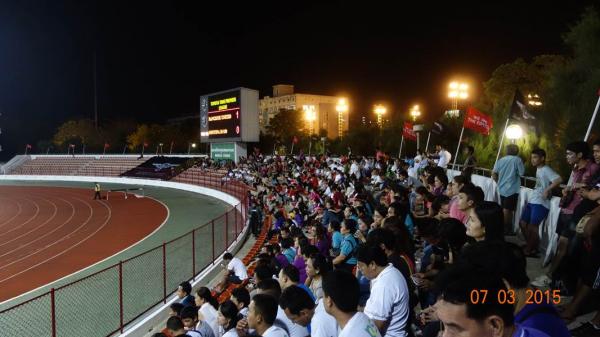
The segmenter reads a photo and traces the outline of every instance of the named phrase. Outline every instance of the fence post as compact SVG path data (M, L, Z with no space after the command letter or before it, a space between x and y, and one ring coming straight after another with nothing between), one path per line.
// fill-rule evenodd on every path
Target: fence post
M228 215L229 212L226 212L225 215L225 249L226 251L229 245L228 240L228 225L229 227L228 221L229 223L228 218L229 218Z
M55 300L55 289L51 287L50 297L51 295L51 333L52 337L56 337L57 336L56 325L56 319Z
M119 261L119 303L120 309L119 307L120 313L120 332L123 333L124 323L124 313L123 306L124 308L123 297L123 266L122 261Z
M163 243L162 247L163 255L163 303L166 304L167 291L166 278L167 273L166 272L166 243Z
M195 249L195 235L196 229L193 229L192 234L192 265L193 263L192 270L193 270L192 279L196 276L196 271L195 266L196 262Z
M212 233L212 261L214 265L215 259L215 235L214 220L211 221Z

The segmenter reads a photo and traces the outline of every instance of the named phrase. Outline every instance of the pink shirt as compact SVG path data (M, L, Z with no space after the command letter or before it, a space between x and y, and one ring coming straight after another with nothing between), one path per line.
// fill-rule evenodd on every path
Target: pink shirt
M579 168L575 168L572 172L573 178L570 184L580 183L589 184L592 178L600 168L596 163L592 161L588 161L585 167ZM575 193L572 200L567 207L561 209L561 212L565 214L573 214L575 208L582 200L581 196L577 193Z
M463 224L467 222L467 215L458 208L458 196L454 196L450 201L449 212L450 217L457 219L463 223Z

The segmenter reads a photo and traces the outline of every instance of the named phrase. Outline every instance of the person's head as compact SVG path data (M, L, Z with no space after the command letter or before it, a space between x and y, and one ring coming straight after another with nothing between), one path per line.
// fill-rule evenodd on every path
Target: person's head
M566 160L569 165L573 165L577 163L582 160L586 160L589 158L589 154L590 150L589 146L586 142L582 141L575 141L567 144L566 149Z
M313 254L308 258L306 260L306 268L305 266L307 276L314 278L312 279L323 277L329 273L333 268L331 262L324 257L320 254Z
M444 336L477 337L483 336L496 337L509 337L514 323L513 309L514 305L502 300L501 293L507 290L502 280L493 274L487 273L485 269L461 264L455 264L443 271L436 280L436 285L440 293L438 300L435 305L436 314L444 326ZM484 300L484 293L488 294Z
M531 162L532 166L537 167L539 167L545 165L546 156L546 152L542 149L537 148L537 149L532 150L531 155Z
M180 316L181 311L184 307L185 306L181 303L175 302L171 304L169 310L169 316Z
M274 297L268 294L256 294L252 299L250 303L247 317L248 327L252 329L256 329L259 327L269 327L273 325L277 316L278 306L278 300Z
M474 154L474 147L470 145L466 145L468 146L465 146L463 151L465 155L470 155Z
M504 220L503 211L501 206L495 202L483 201L475 206L471 211L467 223L467 230L466 234L478 241L504 241L504 230L503 226Z
M439 195L441 196L436 197L433 202L431 207L434 213L434 214L443 213L448 214L449 212L449 207L450 199L448 196L444 195Z
M196 306L200 307L206 303L210 304L211 305L216 309L218 308L218 303L217 299L213 296L210 290L206 287L201 287L201 289L200 287L196 293L195 300L195 302Z
M198 322L198 309L194 306L187 306L181 310L181 312L180 317L183 323L185 328L190 329L194 329Z
M220 305L217 316L218 324L223 327L225 331L229 331L231 329L235 328L239 319L237 306L230 300L226 300Z
M292 238L288 237L281 239L281 247L284 251L285 250L292 247L294 242Z
M223 255L223 262L226 263L227 263L233 259L233 255L231 253L227 252Z
M506 154L508 155L517 156L519 152L519 148L518 145L514 144L508 144L506 147Z
M272 278L273 275L273 271L269 265L262 264L258 265L257 265L254 271L254 278L256 283L259 283L260 281Z
M239 311L240 310L241 310L249 305L250 301L250 295L246 287L238 287L232 290L230 300L235 304Z
M388 261L387 256L383 250L380 245L372 245L368 244L366 245L360 245L357 250L357 267L361 272L367 279L371 280L377 277L383 268L387 267Z
M357 279L349 272L341 270L334 270L324 277L322 284L324 296L323 302L326 312L335 317L338 312L348 313L352 313L357 311L359 300L359 295L360 291Z
M284 290L280 298L279 304L284 311L287 317L294 323L302 326L306 326L310 323L314 313L315 303L313 300L305 290L297 286L290 286Z
M600 164L600 139L595 142L594 143L592 148L593 152L593 156L594 160L597 164Z
M443 145L442 144L439 144L435 145L436 152L437 151L439 151L443 149Z
M344 219L343 221L340 229L340 233L344 235L348 235L348 234L352 235L356 232L357 226L357 222L353 219Z
M267 294L274 297L277 301L279 299L282 290L278 280L273 279L271 278L272 279L267 279L262 281L257 284L257 293L262 294Z
M466 229L464 224L459 220L455 218L450 217L442 219L439 223L438 230L438 234L439 238L448 244L450 248L453 252L459 252L467 241Z
M459 209L465 213L471 209L476 205L484 200L484 195L483 190L479 187L471 183L465 183L459 192L458 197L458 202L457 204Z
M460 191L466 182L466 180L465 176L461 175L456 175L458 176L453 177L451 186L450 186L449 190L451 190L451 196L455 196L459 194Z
M176 316L171 316L173 317L169 317L166 323L166 328L173 336L177 336L181 334L185 331L184 329L184 325L181 318Z
M296 285L299 281L300 278L298 269L293 265L289 264L280 270L278 277L281 288L284 289L292 285Z
M191 294L192 290L192 287L190 283L186 281L185 281L181 283L180 283L177 289L176 293L179 299L182 299Z
M397 174L398 174L398 178L401 180L406 180L408 177L409 176L407 171L403 169L400 169Z
M341 225L338 221L334 220L332 220L329 224L328 228L329 232L340 232L341 226Z

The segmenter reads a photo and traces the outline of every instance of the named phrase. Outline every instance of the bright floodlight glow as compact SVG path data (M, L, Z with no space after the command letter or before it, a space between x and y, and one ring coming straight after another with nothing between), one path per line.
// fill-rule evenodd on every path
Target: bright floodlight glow
M336 107L336 111L340 112L344 112L348 111L348 106L347 102L345 98L339 98Z
M191 145L193 149L194 148L196 147L196 143L192 143Z
M449 88L452 89L457 89L459 86L458 82L452 82L449 84Z
M511 140L516 140L522 138L523 135L523 131L520 125L514 124L509 126L508 126L506 130L506 137Z
M374 111L377 115L381 115L386 113L387 109L382 105L376 105L374 109Z

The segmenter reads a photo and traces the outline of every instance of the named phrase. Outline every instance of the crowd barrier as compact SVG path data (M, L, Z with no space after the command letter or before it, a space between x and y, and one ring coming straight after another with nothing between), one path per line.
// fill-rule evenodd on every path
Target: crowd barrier
M233 183L222 184L220 178L216 176L197 178L194 183L220 191L240 201L224 214L197 227L191 231L161 245L87 276L0 311L0 335L5 336L31 335L57 337L88 336L108 336L118 333L122 333L125 327L157 305L167 301L177 288L180 282L193 279L215 263L224 252L240 238L245 229L247 209L247 186L241 183ZM2 177L10 180L10 175ZM169 182L155 182L159 183L174 184ZM103 178L109 180L120 178Z
M551 205L549 213L543 224L539 228L539 233L541 240L540 245L545 251L543 259L543 265L549 263L556 250L558 241L558 236L556 233L556 229L560 208L559 206L560 200L557 196L551 199ZM500 197L497 184L492 178L476 174L472 174L472 183L482 188L485 200L490 201L500 202ZM519 223L520 215L528 200L532 189L521 185L517 207L513 223L513 229L516 233L520 230ZM449 179L462 173L457 170L447 170L447 174Z

